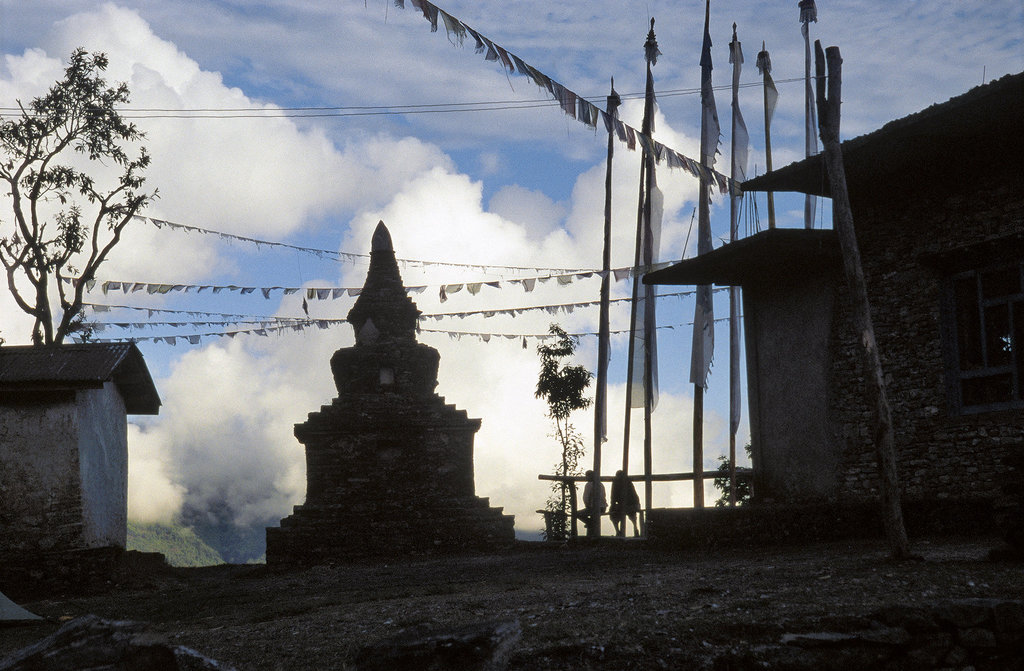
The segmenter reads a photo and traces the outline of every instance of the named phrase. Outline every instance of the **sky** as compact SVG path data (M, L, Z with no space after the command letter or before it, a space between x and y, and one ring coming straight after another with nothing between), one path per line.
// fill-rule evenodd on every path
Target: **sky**
M254 318L303 317L302 295L272 288L360 288L365 277L370 237L378 219L389 227L407 286L426 287L412 296L424 314L475 313L422 319L420 340L441 352L438 394L483 422L475 448L476 492L516 516L517 533L539 529L547 487L536 476L551 472L560 455L544 405L533 394L539 367L536 346L550 322L582 335L598 330L597 301L599 278L539 281L531 292L521 280L601 267L606 134L568 117L532 79L505 70L440 25L436 33L411 2L401 9L391 0L129 0L107 3L84 0L0 0L0 108L40 95L61 76L66 57L78 46L109 55L108 81L128 83L132 96L124 111L144 132L153 161L146 180L160 195L143 215L175 226L135 221L100 272L87 302L116 308L86 313L91 321L153 325L129 329L107 326L98 338L137 338L164 404L156 417L132 417L129 429L129 516L140 521L170 521L180 516L236 525L274 525L305 497L305 459L292 428L336 395L328 364L332 351L355 342L349 325L327 321L308 328L261 328ZM654 71L658 99L654 139L688 157L697 158L700 130L699 68L704 2L445 0L436 6L602 109L612 78L624 101L619 115L634 128L641 125L645 38L653 16L661 53ZM821 0L810 35L843 54L842 136L849 139L1024 67L1024 8L1019 1ZM803 157L803 46L797 3L713 1L710 14L717 107L724 127L717 169L728 174L730 104L728 48L734 23L745 54L738 100L752 141L747 175L765 172L762 95L755 60L763 41L769 51L780 98L772 125L773 164L780 167ZM672 295L658 301L660 394L653 418L654 472L691 471L692 387L688 380L693 297ZM661 164L657 178L666 198L659 261L673 261L695 254L696 178ZM616 143L613 165L613 268L632 266L640 154ZM705 411L705 469L713 469L728 444L728 332L720 323ZM613 337L608 442L603 445L602 472L611 473L622 464L626 337ZM10 344L27 342L31 323L0 293L0 335ZM342 320L355 299L341 291L307 303L311 318ZM690 485L655 484L654 507L691 505ZM744 201L741 235L767 227L764 195ZM802 227L802 197L778 196L778 226ZM729 238L728 203L716 194L711 207L715 247ZM642 412L633 412L629 471L642 472ZM106 281L195 288L160 292L101 290ZM576 361L596 370L596 338L582 336ZM573 421L593 455L593 417L579 412ZM612 331L628 329L628 306L621 300L612 309ZM830 228L830 204L821 202L814 225ZM613 298L629 296L630 280L613 281ZM441 302L440 286L468 285ZM0 230L11 221L7 199L0 206ZM745 407L737 443L750 440ZM718 293L716 316L728 314L727 297ZM676 294L691 287L661 287L659 293Z

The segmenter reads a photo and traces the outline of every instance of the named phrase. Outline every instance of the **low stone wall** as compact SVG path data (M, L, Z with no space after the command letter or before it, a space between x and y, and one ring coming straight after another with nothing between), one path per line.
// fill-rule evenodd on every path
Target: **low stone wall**
M777 644L734 651L716 658L714 667L736 671L783 669L790 671L827 671L835 669L960 669L991 670L1020 669L1024 663L1024 601L977 599L955 601L923 606L897 606L878 611L849 629L785 634Z
M706 549L718 547L761 547L774 544L837 540L853 538L880 538L884 536L880 504L875 502L852 502L840 504L750 504L733 507L666 509L652 509L648 515L647 530L651 545L668 549ZM967 535L980 536L996 534L992 502L988 500L931 500L904 502L904 520L910 536L940 535Z
M0 592L15 600L28 600L63 594L83 594L101 592L111 589L125 580L128 574L133 571L145 572L167 568L164 556L158 553L146 553L135 551L127 551L118 547L71 550L13 557L0 557Z

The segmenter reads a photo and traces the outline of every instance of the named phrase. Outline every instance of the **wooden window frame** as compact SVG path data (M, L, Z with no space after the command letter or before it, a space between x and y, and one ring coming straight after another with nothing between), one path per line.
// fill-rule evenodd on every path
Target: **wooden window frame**
M942 318L944 350L947 373L947 393L952 414L959 415L1008 410L1024 409L1024 339L1020 335L1024 330L1024 260L1008 262L997 262L948 275L944 283ZM976 300L970 307L977 307L978 313L972 317L979 330L982 365L970 370L961 369L961 340L959 328L962 306L957 304L956 284L965 279L972 279L977 293ZM988 350L989 342L985 310L1006 305L1008 325L1011 341L1008 363L993 365ZM1004 401L968 404L964 402L963 384L964 380L979 379L1009 374L1010 378L1010 398ZM1018 274L1019 292L988 298L983 294L982 280L983 274L1015 268Z

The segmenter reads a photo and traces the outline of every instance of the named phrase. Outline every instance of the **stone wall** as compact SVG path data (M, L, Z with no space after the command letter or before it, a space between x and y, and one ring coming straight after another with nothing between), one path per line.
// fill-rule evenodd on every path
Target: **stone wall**
M0 407L0 592L10 593L31 586L36 590L99 581L111 565L107 550L123 552L126 542L127 488L127 423L124 401L113 382L101 388L42 392L27 392L6 396Z
M811 504L755 503L735 507L652 509L647 516L647 530L651 546L673 550L709 550L728 547L754 549L769 546L863 538L884 538L880 502L860 500ZM907 532L913 537L955 535L966 532L981 536L994 536L1004 532L996 523L992 500L976 498L960 500L925 500L905 499L904 515Z
M998 239L1019 240L1024 228L1024 184L1019 174L982 174L972 183L969 175L956 174L957 184L914 185L912 196L889 191L876 198L854 196L854 217L871 300L874 324L893 413L901 485L908 498L942 500L997 496L1010 454L1024 451L1024 411L1011 410L959 415L948 398L942 331L943 270L929 261L936 254ZM829 404L832 436L842 455L838 486L840 499L867 499L878 495L878 481L871 432L873 425L872 411L865 403L857 336L852 330L845 284L839 283L836 327L832 341L832 363ZM1003 244L985 259L994 263L1002 252L1008 261L1019 259L1019 251Z
M7 559L64 548L83 546L82 503L79 475L78 430L78 411L73 391L57 395L24 393L17 402L10 398L0 408L0 530L0 563Z
M999 671L1021 668L1024 658L1024 602L1017 600L973 599L888 607L836 629L785 634L779 643L724 655L716 659L714 668L741 671L757 669L785 669L789 671L824 671L854 669L970 669Z

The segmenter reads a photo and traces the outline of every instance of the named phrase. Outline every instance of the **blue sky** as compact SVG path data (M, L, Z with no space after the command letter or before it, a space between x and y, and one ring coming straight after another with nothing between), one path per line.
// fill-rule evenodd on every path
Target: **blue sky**
M142 0L100 4L83 0L0 1L0 107L38 95L60 75L62 61L77 45L109 53L109 79L128 82L134 96L130 107L155 159L148 178L161 194L148 216L235 235L333 251L366 253L375 221L386 220L400 258L483 266L597 268L600 264L605 135L569 118L528 78L506 72L467 45L453 46L442 24L436 34L408 0L404 11L388 0L262 2ZM201 338L199 344L140 341L165 404L158 418L136 418L131 430L131 514L138 519L167 519L187 504L250 525L284 516L304 495L304 458L291 427L335 395L327 364L332 350L352 343L350 328L341 325L280 334ZM694 158L699 136L699 66L704 2L513 2L453 0L438 6L555 80L602 107L611 76L626 99L621 118L640 126L644 39L652 15L662 54L654 71L660 101L655 139ZM1018 0L820 2L810 36L843 52L843 137L854 137L1024 66L1024 10ZM484 421L476 448L477 492L517 515L517 529L535 528L546 491L535 475L549 471L559 456L540 402L533 399L537 343L424 333L420 339L442 351L440 394ZM140 223L100 273L103 280L218 286L359 287L366 265ZM770 52L780 97L773 127L774 164L785 165L803 154L803 51L797 3L714 2L711 11L715 86L730 82L727 48L735 21L745 56L740 101L752 140L749 173L764 171L761 95L754 61L763 39ZM545 273L414 263L402 269L408 285L428 285L415 299L424 313L500 310L596 300L598 281L548 282L530 293L507 281ZM688 382L689 331L667 328L660 333L662 395L655 417L655 471L689 471L691 393ZM92 302L152 308L252 315L301 316L298 295L226 292L108 295L96 290ZM541 334L552 320L575 332L596 331L597 310L579 308L568 314L537 310L514 317L480 315L423 322L424 329L495 334ZM694 235L685 249L697 184L686 172L662 169L658 176L667 200L660 258L671 261L693 253ZM639 157L618 145L615 162L613 267L631 265ZM708 403L706 454L709 468L727 443L726 334L720 329ZM625 338L618 337L613 350L610 434L603 470L614 470L621 448ZM659 325L683 326L692 318L692 299L664 298L659 305ZM11 344L27 338L28 324L0 297L0 332ZM122 334L145 338L237 330L241 325L207 325L189 330L162 326ZM123 310L100 315L113 322L219 319ZM500 280L501 288L454 294L442 304L437 295L441 284ZM311 302L314 318L343 318L352 298ZM687 487L655 488L655 506L686 505L692 498ZM801 198L779 197L779 225L800 226ZM729 91L715 92L723 127L722 157L728 157ZM728 230L727 206L716 198L712 212L716 246ZM504 109L418 113L427 105L450 110L457 102ZM593 368L597 343L582 339L580 361ZM612 329L627 327L628 310L614 309ZM575 425L590 438L592 419L580 414ZM329 108L334 116L310 116L309 108ZM629 282L616 282L615 296L627 296ZM829 222L828 203L821 203L818 222ZM356 106L382 113L354 116ZM715 311L727 314L721 294ZM757 207L765 226L763 195Z

